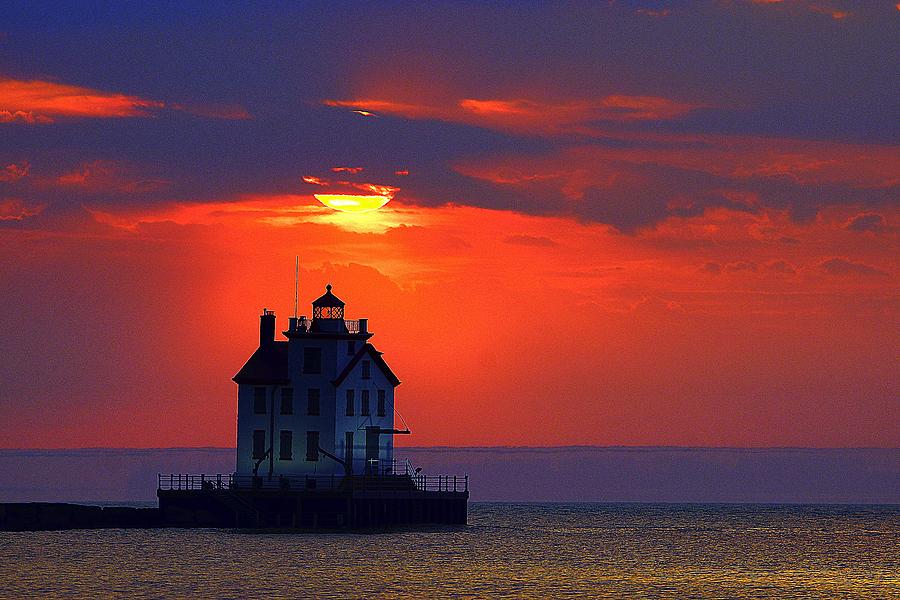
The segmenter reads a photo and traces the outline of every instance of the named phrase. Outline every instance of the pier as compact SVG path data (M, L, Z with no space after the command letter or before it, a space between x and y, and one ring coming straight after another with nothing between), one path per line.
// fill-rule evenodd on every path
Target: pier
M195 475L173 474L159 476L157 493L162 521L169 526L188 527L204 527L340 529L386 528L407 525L465 525L467 521L468 476L431 476L408 474L340 476L336 475L260 477L229 475Z

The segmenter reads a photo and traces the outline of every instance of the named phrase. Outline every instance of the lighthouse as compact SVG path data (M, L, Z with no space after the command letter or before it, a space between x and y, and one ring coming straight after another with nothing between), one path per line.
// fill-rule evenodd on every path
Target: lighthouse
M237 440L236 475L268 478L310 475L385 475L393 471L393 436L410 432L394 428L395 389L401 383L379 352L369 341L373 334L368 330L368 319L349 320L345 318L345 303L334 294L329 283L324 294L312 302L312 317L291 317L283 340L276 339L276 314L264 308L259 318L259 346L232 380L237 384Z
M379 528L429 523L463 525L467 522L468 476L434 475L407 461L394 457L394 436L411 433L395 409L395 391L400 381L371 342L368 319L347 320L345 303L335 295L330 284L312 304L311 316L297 316L297 295L295 290L295 314L278 340L276 314L264 307L259 317L259 345L232 380L237 384L237 428L235 472L228 474L158 474L157 489L161 522L168 526L195 527L302 528ZM395 414L404 427L396 428Z

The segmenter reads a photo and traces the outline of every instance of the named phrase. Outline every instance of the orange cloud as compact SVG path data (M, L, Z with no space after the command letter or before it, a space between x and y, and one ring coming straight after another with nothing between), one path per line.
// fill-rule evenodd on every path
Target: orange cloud
M833 19L839 21L845 19L852 14L848 11L835 9L831 7L814 4L810 4L809 9L810 11L829 16Z
M146 116L154 109L163 108L163 103L130 95L115 93L108 93L83 87L36 80L24 81L9 79L0 79L0 112L16 114L21 113L32 115L31 119L50 120L57 117L94 118L116 118Z
M58 118L123 118L151 116L155 111L167 108L210 118L233 119L247 119L252 117L244 108L236 105L182 104L170 104L129 94L105 92L89 88L40 80L18 80L0 77L0 122L11 123L42 124L51 123Z
M679 118L704 105L681 102L666 98L654 96L609 95L596 101L576 101L561 103L548 102L529 99L483 99L465 98L450 104L442 105L412 103L373 98L363 98L348 100L324 100L323 105L349 108L364 107L384 113L411 119L432 119L505 129L544 133L572 131L578 131L597 121L624 123L643 121L670 120Z
M0 221L21 221L29 217L40 214L44 209L45 205L29 206L22 200L17 198L2 198L0 201Z
M4 110L0 110L0 123L14 123L18 122L28 124L45 124L54 122L51 118L43 115L36 115L31 111L23 111L19 110L15 111Z
M368 183L340 182L338 183L347 184L362 191L370 192L374 194L392 199L396 193L400 191L400 188L392 186L378 184Z
M114 161L98 160L81 164L77 169L61 174L53 180L42 178L36 182L38 187L58 187L79 189L90 192L111 191L126 193L142 193L161 189L171 184L167 180L144 177L133 167Z
M345 172L351 174L357 174L364 171L364 167L332 167L331 170L333 172Z
M28 161L20 161L22 162L10 164L0 170L0 182L13 182L21 179L28 175L30 165Z
M329 196L353 196L354 194L347 193L352 189L361 191L391 200L401 188L392 186L367 182L354 182L343 180L333 182L316 176L310 176L308 175L301 178L307 184L330 188L336 194L326 194ZM339 172L348 172L354 175L364 169L361 167L351 168L347 167L332 168L332 171Z

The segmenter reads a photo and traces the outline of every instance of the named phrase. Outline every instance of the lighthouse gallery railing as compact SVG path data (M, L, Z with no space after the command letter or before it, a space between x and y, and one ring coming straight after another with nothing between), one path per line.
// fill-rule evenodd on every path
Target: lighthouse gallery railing
M347 333L353 334L364 333L363 328L359 320L344 319L344 323ZM291 331L305 331L312 327L312 324L315 319L308 319L305 321L292 321L291 326Z

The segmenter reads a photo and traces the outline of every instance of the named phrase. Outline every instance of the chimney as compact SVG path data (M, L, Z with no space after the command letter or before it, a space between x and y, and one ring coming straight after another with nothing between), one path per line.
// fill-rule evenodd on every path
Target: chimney
M260 317L260 347L272 345L274 343L276 323L276 317L274 311L270 311L264 308L261 316Z
M359 324L359 333L364 334L368 333L367 324L368 326L368 319L364 318L358 320Z

